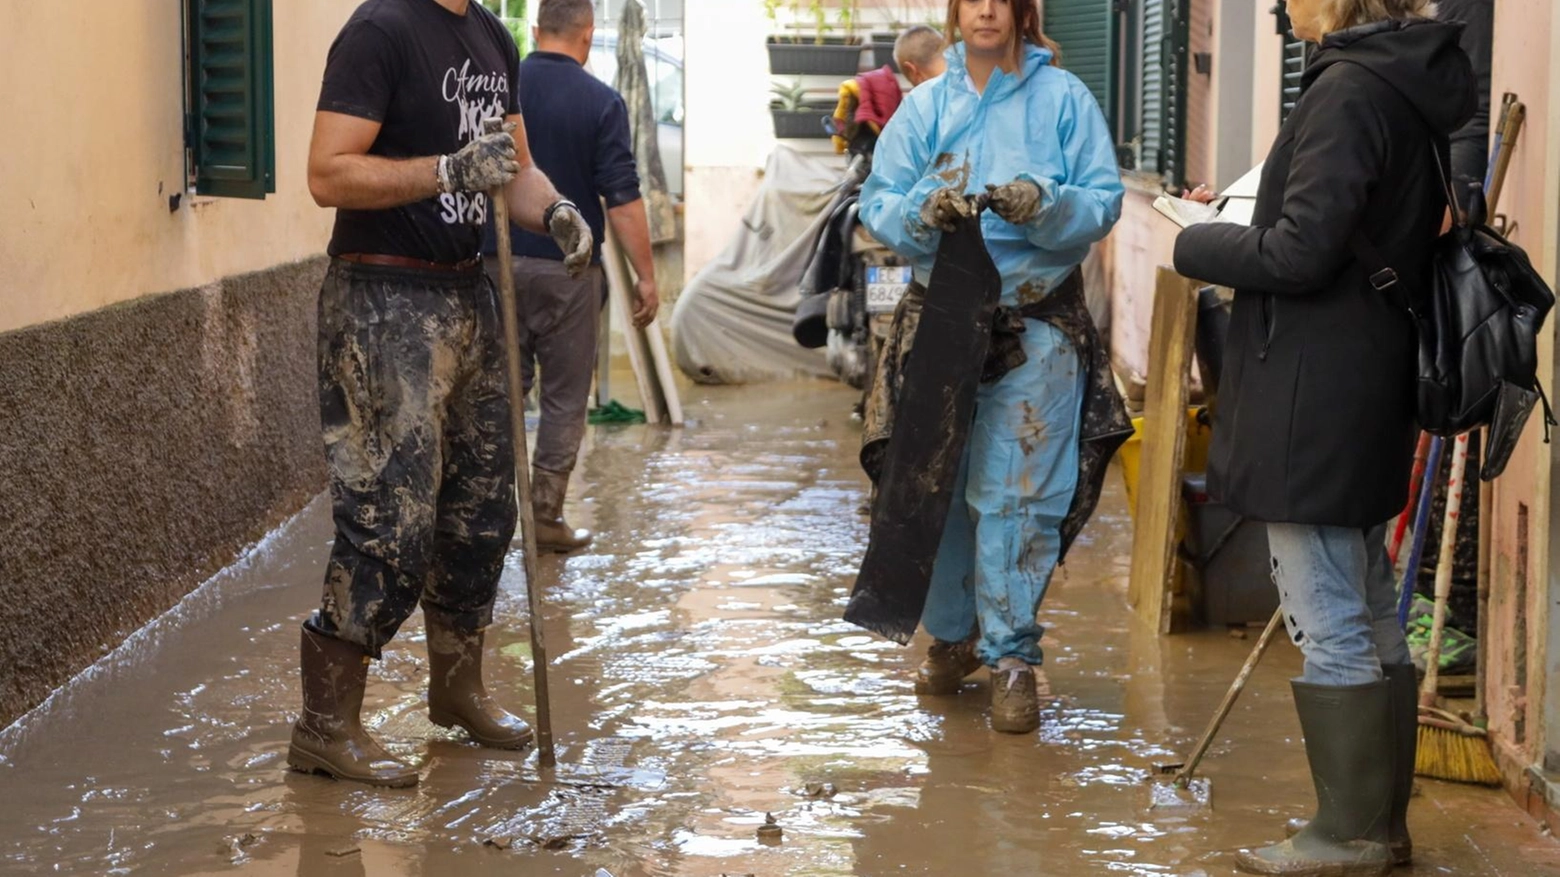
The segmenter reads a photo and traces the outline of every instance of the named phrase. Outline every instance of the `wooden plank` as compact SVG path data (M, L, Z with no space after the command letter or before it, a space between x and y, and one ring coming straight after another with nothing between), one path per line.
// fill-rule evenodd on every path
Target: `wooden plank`
M1151 331L1141 459L1129 591L1129 599L1138 618L1160 633L1170 633L1171 587L1180 499L1181 466L1185 441L1185 413L1189 396L1189 381L1195 329L1196 284L1162 265L1157 271Z
M601 309L598 331L598 358L596 370L595 400L597 408L605 407L611 399L610 382L611 356L611 309L610 305Z
M666 401L660 391L648 345L643 335L632 327L631 281L629 268L609 226L603 244L603 261L609 289L609 306L623 316L625 329L624 334L631 367L640 393L641 401L648 424L658 424L667 420Z
M684 425L684 416L675 376L658 318L641 332L648 342L648 347L668 413L668 420L671 425L680 426Z

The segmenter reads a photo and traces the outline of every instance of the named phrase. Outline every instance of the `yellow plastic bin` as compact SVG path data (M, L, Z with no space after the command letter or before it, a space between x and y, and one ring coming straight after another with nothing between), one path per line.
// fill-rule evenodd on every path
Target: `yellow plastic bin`
M1211 433L1211 426L1201 423L1198 413L1205 409L1200 406L1186 409L1186 439L1183 452L1182 472L1201 472L1206 470ZM1134 434L1119 448L1118 457L1122 466L1130 514L1135 518L1136 508L1136 492L1138 481L1142 439L1143 417L1132 419Z

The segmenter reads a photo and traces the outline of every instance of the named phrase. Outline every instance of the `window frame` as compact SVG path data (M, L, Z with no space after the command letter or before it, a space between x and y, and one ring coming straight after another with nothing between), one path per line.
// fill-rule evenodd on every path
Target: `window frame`
M260 200L276 192L276 131L274 113L274 41L272 0L185 0L180 5L183 30L184 146L187 190L196 195ZM227 106L216 108L207 93L208 71L219 67L238 80L234 87L212 88L212 92L226 93ZM215 153L213 130L226 125L226 143L234 145L233 135L240 134L245 155L222 162ZM217 62L207 48L216 42L242 42L241 59L235 66L231 55ZM231 19L237 17L243 20L237 29L220 31L222 36L208 40L210 19Z

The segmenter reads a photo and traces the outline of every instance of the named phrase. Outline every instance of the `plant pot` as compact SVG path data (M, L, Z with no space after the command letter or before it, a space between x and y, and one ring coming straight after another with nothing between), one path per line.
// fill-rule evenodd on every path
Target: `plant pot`
M831 115L831 110L819 107L811 107L798 110L771 109L775 135L778 139L827 139L830 135L824 127L823 120Z
M890 67L897 75L900 71L897 63L894 59L894 50L897 38L893 35L873 34L870 46L873 58L872 69L879 69L886 65Z
M863 48L860 44L846 45L815 44L811 42L787 43L775 42L772 37L768 44L771 74L806 74L850 76L860 72Z

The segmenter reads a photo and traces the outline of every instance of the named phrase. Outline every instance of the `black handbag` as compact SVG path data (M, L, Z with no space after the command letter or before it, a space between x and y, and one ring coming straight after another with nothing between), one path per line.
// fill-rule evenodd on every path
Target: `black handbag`
M1556 299L1551 289L1532 266L1525 252L1486 224L1486 205L1481 188L1473 186L1467 215L1460 215L1438 143L1433 150L1441 183L1454 217L1454 226L1434 243L1425 289L1417 291L1402 290L1418 334L1417 416L1423 431L1446 438L1480 427L1490 427L1481 479L1491 481L1503 471L1535 405L1542 402L1546 444L1555 420L1537 376L1537 337ZM1398 276L1362 231L1355 233L1352 247L1376 291L1386 291L1398 286Z

